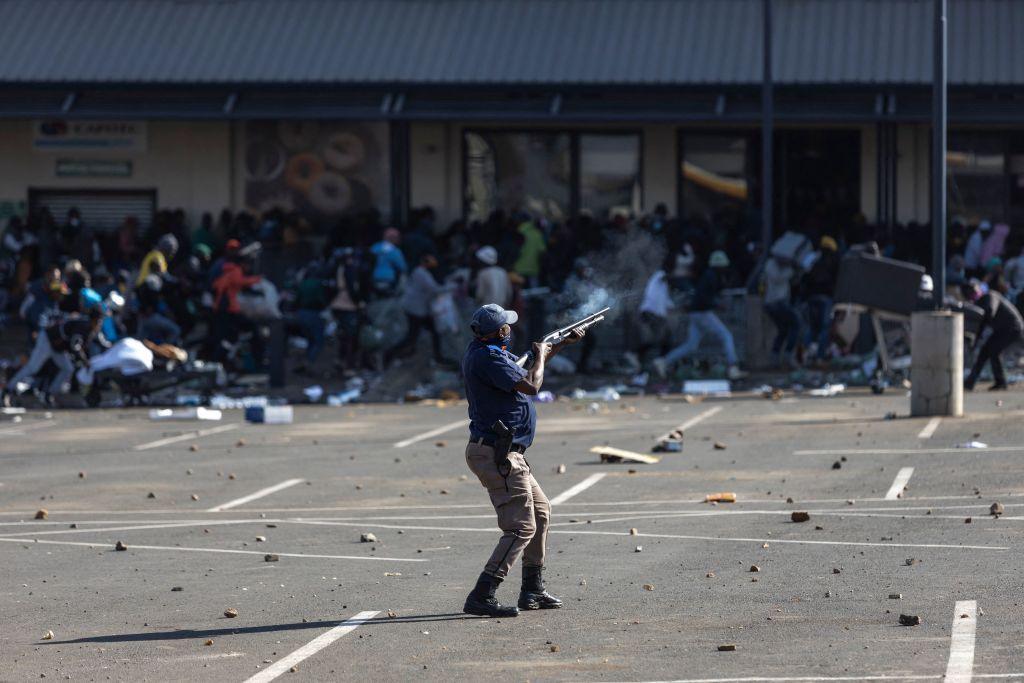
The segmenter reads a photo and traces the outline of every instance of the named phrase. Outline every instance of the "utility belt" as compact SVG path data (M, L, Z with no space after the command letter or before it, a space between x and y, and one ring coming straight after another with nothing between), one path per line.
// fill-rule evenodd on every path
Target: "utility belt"
M487 446L493 448L497 448L498 446L497 441L493 439L489 439L483 437L476 439L472 439L470 443ZM526 451L526 447L520 444L512 444L507 451L516 453L525 454Z

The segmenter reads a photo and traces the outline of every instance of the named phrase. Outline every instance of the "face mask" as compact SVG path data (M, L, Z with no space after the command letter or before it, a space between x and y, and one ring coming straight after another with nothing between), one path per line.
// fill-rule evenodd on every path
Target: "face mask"
M507 335L509 336L501 337L498 339L500 346L504 349L508 349L511 345L511 340L512 342L511 334Z

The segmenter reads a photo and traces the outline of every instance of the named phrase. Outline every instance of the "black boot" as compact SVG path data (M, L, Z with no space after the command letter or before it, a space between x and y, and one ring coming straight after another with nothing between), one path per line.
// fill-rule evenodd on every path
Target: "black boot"
M518 617L519 610L514 606L501 605L495 598L495 592L502 579L482 572L475 587L466 600L463 611L468 614L493 617Z
M519 608L524 610L553 609L562 607L562 601L545 590L541 567L524 567L521 592L518 603Z

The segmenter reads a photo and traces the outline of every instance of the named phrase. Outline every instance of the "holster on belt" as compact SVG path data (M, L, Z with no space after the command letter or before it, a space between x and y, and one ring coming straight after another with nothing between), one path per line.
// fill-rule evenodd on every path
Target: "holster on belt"
M513 433L500 419L492 425L492 430L496 435L496 439L494 445L494 461L500 475L507 478L511 471L511 463L508 457L513 441Z

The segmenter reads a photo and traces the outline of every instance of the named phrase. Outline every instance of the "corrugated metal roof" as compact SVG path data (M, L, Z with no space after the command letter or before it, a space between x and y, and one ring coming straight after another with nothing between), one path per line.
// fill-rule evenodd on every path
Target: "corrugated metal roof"
M758 83L761 70L761 0L0 0L0 83L191 83L458 84L614 84L669 85ZM775 75L780 83L821 84L922 84L931 80L931 0L775 0ZM1024 4L1023 0L950 0L950 81L961 84L1024 84Z

